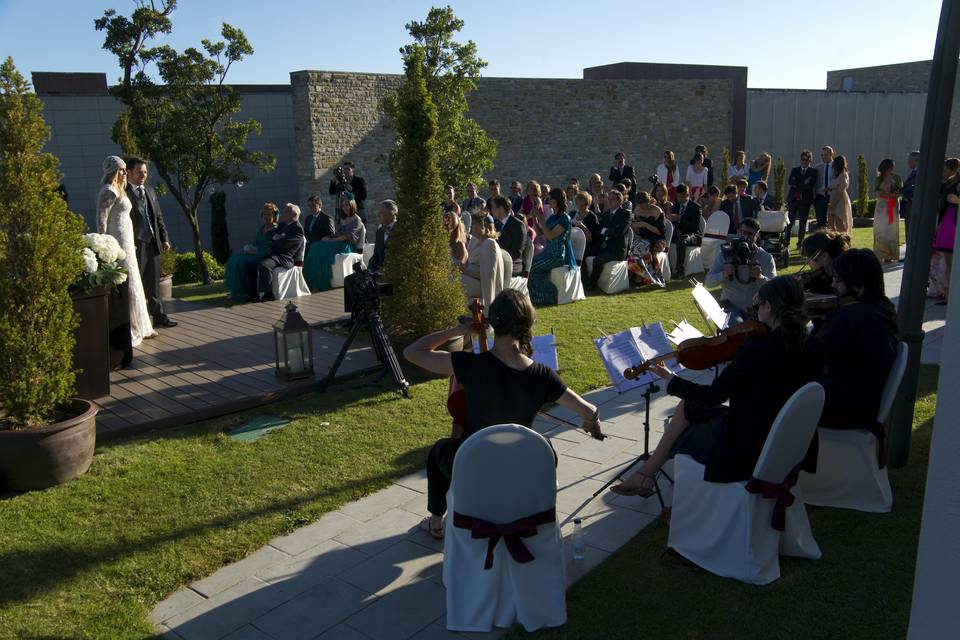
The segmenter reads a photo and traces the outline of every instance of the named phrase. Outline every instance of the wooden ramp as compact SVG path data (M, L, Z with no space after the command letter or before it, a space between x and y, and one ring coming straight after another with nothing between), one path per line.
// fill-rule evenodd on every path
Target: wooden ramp
M249 408L287 396L305 392L316 385L315 379L285 383L276 378L272 326L281 316L287 300L224 308L174 301L166 303L168 315L179 324L175 328L161 329L159 337L145 341L134 352L134 359L130 367L111 373L111 396L94 400L100 407L97 427L100 440L142 431L184 424ZM294 299L305 320L313 324L348 318L343 311L342 288ZM318 378L325 377L345 339L322 331L314 331L314 363ZM372 348L361 346L351 349L338 372L338 378L377 365Z

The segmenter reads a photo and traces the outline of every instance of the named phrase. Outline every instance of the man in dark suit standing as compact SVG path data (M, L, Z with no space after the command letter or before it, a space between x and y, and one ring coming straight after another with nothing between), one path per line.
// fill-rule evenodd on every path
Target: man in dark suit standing
M594 289L601 274L604 264L608 262L618 262L626 259L628 247L627 241L632 215L629 205L625 205L623 196L617 189L613 189L608 192L607 201L610 208L602 214L600 224L602 241L595 257L591 271L585 285L590 289Z
M391 232L392 232L398 216L398 208L396 203L392 200L385 200L379 204L378 215L379 225L376 231L375 244L374 251L368 266L369 271L374 272L380 272L383 270L385 258L385 252L388 246Z
M740 225L745 218L756 218L755 201L750 196L740 193L735 185L727 185L724 189L724 197L720 207L730 218L730 222L728 233L733 234L739 229Z
M513 277L522 276L525 270L524 259L524 250L530 242L527 232L527 227L516 215L512 214L509 202L502 195L491 198L489 210L495 221L495 227L499 233L497 240L498 245L511 256L513 265L511 275Z
M626 164L624 151L620 150L615 155L615 165L610 168L609 179L613 185L619 184L625 178L629 178L631 182L631 189L629 195L631 201L635 198L636 190L636 181L633 167Z
M900 217L904 221L907 240L909 237L909 217L915 192L918 163L920 155L920 151L913 151L908 155L907 162L909 171L904 181L900 207Z
M689 189L686 184L680 183L676 188L676 198L677 202L672 205L671 211L667 214L667 218L674 224L674 232L671 242L676 246L677 266L675 277L680 278L684 277L686 246L700 246L702 242L702 232L701 228L702 216L701 206L689 199Z
M824 146L821 150L821 157L822 163L816 168L818 180L813 203L813 207L815 211L818 226L825 227L827 222L827 210L830 198L829 194L831 171L835 153L832 147L828 146Z
M245 277L247 284L247 290L252 292L251 301L260 302L273 299L272 290L272 271L278 267L288 269L294 266L296 255L304 238L304 230L299 221L300 210L297 205L287 203L281 216L280 223L275 231L266 257L260 263L252 262L245 265Z
M126 189L132 204L131 216L136 240L136 254L148 310L152 318L153 326L169 328L176 326L177 322L170 320L164 311L159 289L160 271L160 253L171 249L161 209L154 189L146 184L148 173L147 162L141 158L134 157L127 160L128 183Z
M313 194L308 198L307 205L311 213L307 216L302 224L307 242L308 246L314 242L321 240L325 237L329 237L335 235L335 229L333 219L322 210L322 201L319 194Z
M337 195L344 192L349 192L354 195L354 199L357 205L358 214L362 222L366 223L366 219L364 203L367 198L367 193L365 179L355 174L355 167L354 163L350 161L345 161L342 166L344 177L344 182L342 183L335 179L331 180L329 190L329 195ZM341 211L337 210L334 215L339 219L341 215Z
M789 187L787 199L787 205L790 218L786 239L788 245L792 233L792 229L795 222L799 223L797 243L798 251L805 234L810 209L813 203L818 183L818 173L816 169L810 166L812 161L812 152L808 150L802 150L800 158L800 166L792 168L788 181Z

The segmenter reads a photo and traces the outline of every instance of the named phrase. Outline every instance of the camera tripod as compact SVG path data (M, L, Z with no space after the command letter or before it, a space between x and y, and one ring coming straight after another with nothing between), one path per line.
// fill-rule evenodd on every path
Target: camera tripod
M645 410L643 426L644 450L636 459L627 463L618 474L610 479L593 494L594 498L604 491L615 482L621 480L624 474L638 463L647 461L651 456L649 447L650 429L650 403L652 394L657 392L661 389L652 379L647 385L642 396L645 402ZM662 476L673 485L673 480L667 473L660 469L654 477L654 488L662 509L666 507L659 484L659 477Z

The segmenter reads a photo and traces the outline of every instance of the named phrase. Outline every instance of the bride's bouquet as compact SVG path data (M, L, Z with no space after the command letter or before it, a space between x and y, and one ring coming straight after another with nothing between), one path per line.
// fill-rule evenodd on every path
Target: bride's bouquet
M81 250L84 264L83 273L71 287L71 291L84 293L99 287L119 285L127 280L127 272L122 262L126 257L125 252L114 237L106 234L89 233L84 235L84 248Z

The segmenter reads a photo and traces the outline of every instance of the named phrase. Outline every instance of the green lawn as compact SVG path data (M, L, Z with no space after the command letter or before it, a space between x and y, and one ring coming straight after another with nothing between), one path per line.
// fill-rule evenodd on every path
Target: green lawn
M292 531L344 503L370 493L423 466L429 445L450 430L445 408L446 381L414 381L411 400L403 400L391 391L353 388L357 380L323 394L309 394L241 414L99 446L90 474L58 488L0 500L0 638L140 638L152 632L146 616L155 604L177 589L257 550L274 536ZM593 296L577 304L540 310L538 332L556 330L563 378L581 393L608 382L591 340L599 328L609 333L654 320L699 320L686 284L677 281L664 290L648 288L615 296ZM601 610L596 600L615 599L619 604L602 628L620 629L623 610L638 611L643 599L665 588L666 576L648 580L664 531L645 533L596 574L616 573L627 583L596 597L587 585L608 583L590 578L571 595L571 614L579 607ZM920 487L921 467L895 472L899 509L891 516L873 521L869 532L858 517L847 518L855 540L870 538L877 551L868 561L910 589L913 551L907 541L916 539L916 519L906 517L919 509L919 488L910 495L903 486L903 477L914 477ZM292 425L255 443L238 443L222 435L229 428L261 412L293 417ZM832 592L846 593L847 582L836 579L823 583ZM821 522L841 516L815 514L814 528L821 536ZM704 591L719 599L727 587ZM628 564L631 557L644 562L640 569ZM212 294L197 287L189 293L196 296ZM572 615L570 629L582 628ZM920 454L926 436L918 436ZM829 567L830 557L815 566ZM871 585L864 579L861 592Z
M193 284L179 285L173 287L173 294L174 298L189 302L221 307L230 307L244 302L235 301L227 295L227 290L223 281L218 279L209 285L205 285L197 283Z

